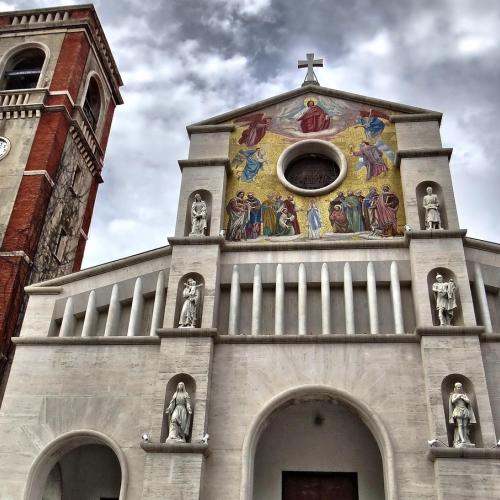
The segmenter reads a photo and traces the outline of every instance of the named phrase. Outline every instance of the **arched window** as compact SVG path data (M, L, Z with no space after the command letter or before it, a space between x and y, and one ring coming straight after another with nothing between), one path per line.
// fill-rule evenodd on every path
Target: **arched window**
M31 48L22 51L14 55L8 62L5 69L1 84L1 89L6 90L29 89L37 87L45 58L45 54L41 49L35 48Z
M101 102L101 98L100 94L99 87L95 78L91 78L88 86L87 91L84 102L83 109L84 113L92 128L95 131L98 121L100 112Z

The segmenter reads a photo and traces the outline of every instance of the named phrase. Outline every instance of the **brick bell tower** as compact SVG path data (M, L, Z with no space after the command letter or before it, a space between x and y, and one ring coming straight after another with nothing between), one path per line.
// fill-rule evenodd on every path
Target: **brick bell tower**
M0 380L6 371L11 344L10 339L19 330L24 310L24 287L31 283L51 278L80 269L98 186L102 181L103 161L115 107L123 102L119 91L122 81L93 5L78 5L67 7L0 13Z

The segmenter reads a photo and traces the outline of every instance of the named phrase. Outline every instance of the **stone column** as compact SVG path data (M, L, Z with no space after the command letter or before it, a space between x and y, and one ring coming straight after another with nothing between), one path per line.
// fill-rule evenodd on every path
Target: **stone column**
M115 336L118 334L121 312L121 306L119 298L119 284L114 284L112 288L105 329L104 336Z
M322 334L326 335L331 333L331 328L330 317L331 313L330 302L330 285L329 272L327 263L323 263L321 270L321 299L322 321Z
M96 306L96 301L95 292L96 291L92 290L89 295L82 331L82 337L94 336L98 317L98 312Z
M63 317L60 329L59 336L64 337L70 337L74 336L75 324L76 323L74 313L73 301L72 297L68 297L66 301Z
M262 313L262 279L260 265L256 263L254 270L253 292L252 299L252 314L251 335L258 335L261 333Z
M350 263L346 262L344 266L344 291L345 311L346 333L347 335L355 334L355 325L354 304L352 274Z
M404 334L404 325L402 303L399 277L399 273L397 263L393 261L390 268L390 287L392 303L394 325L394 329L396 334Z
M480 264L476 262L474 265L474 285L479 305L479 310L481 321L484 326L486 333L492 333L493 331L490 313L487 298L484 281L482 273Z
M151 324L150 333L151 337L152 336L156 335L156 330L162 326L163 316L164 312L165 294L165 277L164 273L161 269L158 274L153 308Z
M239 333L239 321L240 307L241 293L240 284L239 269L237 264L233 266L232 274L230 296L229 322L228 327L228 335L235 335Z
M135 283L132 301L129 323L128 327L127 336L139 336L141 332L142 320L143 318L144 302L142 280L142 278L138 277Z
M275 300L275 335L283 335L284 333L285 322L284 311L285 290L284 281L284 277L282 264L278 264L276 268L276 277Z
M307 278L305 265L302 263L299 264L298 277L298 335L307 335Z
M377 295L376 282L376 277L373 262L369 262L367 266L367 288L368 304L369 312L370 334L379 334L379 329Z

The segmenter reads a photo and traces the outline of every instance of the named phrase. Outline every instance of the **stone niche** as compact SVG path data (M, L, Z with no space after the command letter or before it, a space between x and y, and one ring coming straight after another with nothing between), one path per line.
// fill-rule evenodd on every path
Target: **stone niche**
M195 410L196 402L196 383L193 377L185 373L180 373L173 376L168 382L166 388L163 412L163 417L161 431L160 442L162 443L166 442L169 432L168 414L166 412L171 399L177 388L178 382L183 382L190 397L192 410L193 412L191 417L191 421L189 433L189 438L187 442L191 442L194 416L196 409Z
M454 384L458 382L462 384L464 392L468 395L476 418L476 423L470 425L470 440L480 449L483 445L480 424L480 419L475 394L474 387L470 379L463 375L454 373L446 376L441 383L441 390L448 437L448 443L450 447L453 447L454 430L454 425L449 422L449 395L454 389Z
M205 231L205 235L208 236L210 235L211 220L212 208L212 196L209 190L202 189L194 191L188 196L186 208L186 214L184 232L184 236L189 236L192 227L191 220L191 210L195 195L199 194L204 202L206 203L207 211L207 226Z
M197 319L196 323L197 327L200 327L202 323L203 306L205 289L205 281L201 274L195 272L191 272L184 275L179 281L177 289L176 302L175 314L174 319L174 323L173 327L176 328L178 327L182 308L184 303L183 293L186 283L188 279L194 279L197 285L203 285L199 288L200 292L200 301L197 313Z
M426 229L425 218L425 209L423 206L423 198L427 193L426 191L427 187L431 187L434 195L436 193L439 203L439 211L441 219L441 225L442 229L448 229L448 225L445 201L441 185L433 181L424 181L416 186L416 198L417 200L420 229Z
M457 284L457 279L455 274L450 269L440 267L439 268L435 268L430 271L427 276L427 283L429 294L429 301L431 309L432 319L435 326L439 325L438 311L436 309L436 302L433 290L432 289L433 284L436 280L436 275L441 273L444 281L454 280L455 284ZM461 326L464 324L462 311L460 297L460 290L458 284L455 293L457 307L454 311L453 321L451 326Z

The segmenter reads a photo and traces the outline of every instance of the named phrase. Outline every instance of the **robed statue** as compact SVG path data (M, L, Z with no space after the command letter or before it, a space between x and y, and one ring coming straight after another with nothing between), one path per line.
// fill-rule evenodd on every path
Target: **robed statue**
M453 447L457 448L464 447L472 447L476 446L470 441L470 424L476 424L476 419L472 405L468 396L464 391L461 382L454 383L454 389L449 396L449 423L454 425L454 432Z
M191 209L191 229L190 236L204 236L207 225L207 207L205 201L202 200L201 196L198 192L197 194L195 194Z
M195 280L190 277L184 285L183 295L184 301L181 311L179 322L179 327L184 327L193 328L197 326L197 322L201 300L201 292L199 288L203 286L202 284L197 284Z
M428 186L426 189L427 194L423 198L423 206L425 210L425 225L427 230L438 229L442 229L441 223L441 219L439 209L439 201L437 195L432 193L432 187Z
M456 293L457 287L452 279L445 283L441 274L436 274L436 282L433 284L432 289L434 293L440 326L451 326L455 310L457 308L456 297Z
M169 432L167 440L172 440L184 442L189 439L189 434L191 422L192 412L190 397L187 391L186 391L184 382L179 382L176 390L172 397L167 409Z

